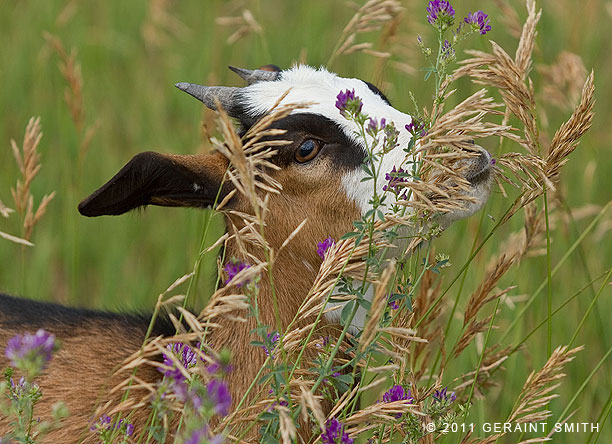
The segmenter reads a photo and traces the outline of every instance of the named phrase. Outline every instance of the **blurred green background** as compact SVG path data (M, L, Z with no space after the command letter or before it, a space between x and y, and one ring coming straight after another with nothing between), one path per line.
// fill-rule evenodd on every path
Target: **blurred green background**
M12 138L20 145L29 116L41 116L44 136L39 147L43 167L31 187L36 200L54 190L58 193L31 237L36 247L25 249L0 238L0 291L32 298L109 309L151 309L158 294L178 277L192 270L207 214L202 211L153 207L121 217L83 218L77 212L78 202L108 180L136 153L149 150L177 153L195 153L209 149L204 134L215 131L211 113L172 86L178 81L241 86L243 82L226 68L227 64L251 69L271 62L285 68L299 60L316 66L325 65L354 10L344 1L314 0L308 2L288 1L108 1L100 2L3 0L0 7L0 148L0 200L14 208L10 192L19 175L9 146ZM597 102L595 122L564 170L560 194L575 214L570 219L560 210L552 235L551 263L555 266L611 196L612 158L610 154L612 71L612 1L545 0L537 3L543 9L532 76L541 106L542 140L549 140L571 111L547 103L547 78L539 73L542 66L553 64L563 50L579 55L588 71L594 68ZM426 64L416 44L417 32L434 47L432 29L426 24L425 1L403 1L404 12L390 38L383 37L390 29L358 35L357 42L373 42L373 49L392 52L386 63L366 53L339 56L330 69L346 77L357 77L377 83L399 110L411 111L410 90L422 106L431 104L432 82L425 83L420 68ZM554 277L552 291L554 308L612 265L611 217L607 213L586 237ZM612 345L610 286L606 286L575 342L587 347L567 368L568 377L551 409L559 414ZM512 356L497 377L500 384L472 409L471 422L500 421L506 417L529 371L542 365L547 358L545 327L529 339L524 350ZM528 296L546 279L546 255L527 259L503 279L501 287L514 285L515 306L504 306L491 341L501 336ZM612 365L609 358L579 395L570 410L579 409L571 421L594 422L609 404L612 385ZM69 53L73 50L82 75L83 127L77 130L64 97L67 84L58 66L61 58L44 37L45 31L58 38ZM459 17L479 8L490 14L493 30L484 37L472 37L462 47L489 50L488 38L497 41L513 56L517 41L497 2L470 1L454 2ZM449 254L454 265L443 277L448 283L468 257L479 222L478 215L453 225L435 244L436 251ZM601 278L556 316L553 323L553 346L567 343L602 283ZM463 306L509 233L522 227L521 214L495 234L470 268L459 307ZM545 291L508 337L514 344L547 315ZM201 306L213 286L216 269L214 254L206 257L194 305ZM486 209L480 236L488 232L512 200L495 193ZM475 346L447 372L447 380L475 367L479 350ZM16 215L0 220L0 230L20 236L20 219ZM556 434L554 442L588 442L588 434ZM458 83L457 101L479 88L464 79ZM523 2L509 0L522 22L526 14ZM224 228L217 220L207 242L212 243ZM598 442L612 442L610 420ZM90 127L95 130L86 150L81 147ZM448 295L449 306L457 293L456 286ZM496 139L485 148L497 153ZM218 17L235 17L222 24L215 21ZM451 329L449 347L458 332ZM506 144L506 150L516 151L520 148Z

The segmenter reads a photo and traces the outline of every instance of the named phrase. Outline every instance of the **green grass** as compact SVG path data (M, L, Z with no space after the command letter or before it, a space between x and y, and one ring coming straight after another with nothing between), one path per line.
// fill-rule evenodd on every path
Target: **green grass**
M214 24L215 17L240 14L221 0L174 2L169 12L186 26L184 36L169 35L161 48L146 47L140 28L147 18L148 3L113 1L78 4L73 17L63 24L57 19L66 1L26 2L4 1L0 18L0 152L0 198L11 207L10 188L18 178L9 143L12 137L20 144L28 117L41 115L44 135L40 147L43 167L32 188L36 198L55 189L57 196L32 236L35 247L27 250L0 239L0 290L27 297L109 309L151 309L158 294L179 276L192 270L206 216L199 210L156 208L120 217L82 218L76 210L78 202L116 173L136 153L148 150L177 153L195 153L203 148L201 133L202 108L172 86L179 81L239 86L241 82L225 65L253 68L270 62L286 68L304 52L308 64L325 65L351 12L344 3L319 0L308 2L256 1L244 2L265 30L262 36L249 35L229 47L225 41L232 31ZM606 359L592 376L591 371L612 347L610 287L601 277L612 265L612 237L600 228L612 220L608 211L578 244L551 279L552 310L580 289L584 291L552 318L550 344L553 348L571 341L586 347L566 369L568 376L559 391L561 397L552 403L553 422L562 411L578 409L571 421L590 422L607 415L612 387L612 360ZM612 117L611 86L612 19L603 0L592 0L587 6L569 0L540 2L543 9L534 64L551 63L563 49L580 54L588 70L595 69L597 105L595 123L565 168L560 192L570 209L590 204L604 206L610 198L612 159L609 150ZM476 399L469 422L501 421L507 415L528 373L546 362L549 338L545 322L505 364L505 371L496 375L500 385L492 389L485 400ZM44 30L59 36L67 48L75 48L82 67L85 125L99 124L80 171L77 162L80 139L62 95L66 85L57 67L58 58L43 39ZM474 237L486 235L512 200L493 194L479 230L479 216L455 224L435 243L436 251L449 253L454 267L444 276L447 283L467 260ZM495 322L501 328L491 331L490 344L505 336L505 343L516 344L548 315L547 287L543 289L528 310L507 330L523 306L503 307ZM383 88L398 109L413 110L408 92L412 91L422 105L430 103L432 83L424 84L421 73L411 77L386 67ZM531 296L547 280L547 259L545 255L527 259L504 277L500 286L517 285L512 294ZM510 232L521 227L520 216L496 232L468 269L458 307L459 312L481 279L485 267ZM593 216L557 223L551 232L550 260L553 270L593 220ZM340 56L331 68L342 75L372 80L376 62L370 55ZM494 29L489 35L512 54L517 43L504 31L493 3L461 2L459 14L481 7L491 14ZM407 16L399 32L415 39L417 31L431 36L424 24L424 2L409 2ZM204 260L195 306L200 306L212 288L216 261L211 255ZM474 346L447 373L448 379L476 366L480 355ZM542 137L547 141L569 113L547 107L549 132ZM558 434L554 442L588 442L589 434ZM19 235L18 219L0 220L0 230ZM417 68L425 64L415 46L408 59L393 55ZM459 100L478 87L461 80L456 96ZM610 419L598 437L600 444L612 441ZM443 302L450 309L459 289L459 284L452 287ZM488 49L487 38L468 40L477 49ZM217 221L210 236L209 244L223 231ZM447 338L450 345L458 333L453 326ZM495 153L498 142L492 139L486 147ZM536 92L542 80L534 73ZM376 42L378 34L367 36Z

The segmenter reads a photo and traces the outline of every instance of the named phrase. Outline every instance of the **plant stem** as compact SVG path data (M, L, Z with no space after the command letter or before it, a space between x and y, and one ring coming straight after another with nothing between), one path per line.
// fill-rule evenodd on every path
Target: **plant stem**
M547 326L547 356L550 357L552 353L552 287L551 264L550 239L549 212L548 207L547 190L544 184L544 192L543 196L544 200L545 217L546 231L546 250L547 272L547 316L548 321Z

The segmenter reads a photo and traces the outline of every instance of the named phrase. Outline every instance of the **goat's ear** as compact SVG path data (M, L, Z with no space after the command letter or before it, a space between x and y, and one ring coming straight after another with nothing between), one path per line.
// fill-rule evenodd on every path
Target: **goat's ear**
M78 208L80 213L85 216L118 215L145 205L200 207L210 207L217 197L220 201L231 191L231 185L222 181L228 165L227 159L219 153L204 155L175 155L146 152L137 155L116 174L112 179L81 202Z
M282 71L281 68L274 64L268 64L266 65L260 66L258 69L260 70L274 72L280 72Z

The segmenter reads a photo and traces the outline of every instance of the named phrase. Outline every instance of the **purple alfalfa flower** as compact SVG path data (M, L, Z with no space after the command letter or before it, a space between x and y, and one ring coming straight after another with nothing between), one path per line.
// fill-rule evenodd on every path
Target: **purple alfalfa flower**
M157 368L164 376L177 382L181 382L186 379L181 370L176 366L175 361L171 359L169 355L173 354L183 367L187 369L196 365L197 361L197 356L190 346L181 342L166 344L167 353L163 353L163 363L166 368Z
M186 381L182 380L175 380L171 383L170 388L175 395L177 399L187 405L191 406L194 411L199 411L203 405L203 402L201 397L197 390L191 387Z
M5 351L6 357L11 361L11 365L27 373L29 377L34 377L43 370L51 359L53 353L57 348L57 346L54 335L40 328L35 334L27 333L16 335L8 341Z
M431 0L426 10L428 14L427 17L428 22L432 25L441 27L444 29L452 25L454 21L455 11L449 1L445 0Z
M287 400L281 398L280 401L273 401L270 405L267 410L270 411L271 411L278 405L286 407L289 405L288 401L285 401ZM272 389L270 389L268 393L270 394L268 395L274 395L274 390Z
M456 397L455 392L448 392L447 388L445 387L441 390L436 390L433 395L434 400L440 403L443 402L448 402L453 403L456 399Z
M496 160L495 158L491 158L490 164L493 166L495 165L497 161Z
M99 418L97 422L93 424L90 428L91 431L94 431L98 429L101 430L107 430L110 428L110 424L112 420L112 418L106 414L102 414Z
M387 391L383 395L383 402L391 402L403 400L408 400L411 404L414 400L411 394L411 390L405 391L402 385L394 385Z
M323 336L319 338L321 342L318 342L314 345L318 348L323 348L327 347L330 343L330 337L328 336Z
M215 374L220 372L226 374L231 373L233 370L233 366L230 365L230 364L218 362L215 362L206 367L207 372L211 374Z
M386 126L386 119L382 118L379 126L378 120L375 118L369 118L368 123L366 127L366 132L373 137L377 135L380 130L384 130Z
M388 152L397 146L398 146L398 141L399 133L392 122L388 123L383 129L384 133L384 137L383 146L384 152Z
M340 423L337 419L333 418L326 421L325 426L325 431L321 435L321 440L323 444L353 444L353 439L349 438L348 434L344 430L344 425Z
M442 59L444 60L453 59L455 56L455 51L452 47L451 43L446 38L442 46Z
M219 434L209 439L208 444L223 444L223 435Z
M231 395L228 387L226 383L217 379L212 379L207 386L207 393L209 401L213 404L213 408L216 413L225 416L228 414L231 404Z
M413 118L410 124L405 125L405 129L414 136L424 137L426 135L425 126L424 121L423 123L420 119L414 118Z
M173 352L179 359L183 366L187 368L195 366L197 362L197 355L195 351L188 345L181 342L177 342L175 343L169 344L165 347L170 351Z
M347 90L338 92L337 99L335 105L340 112L343 117L347 117L351 113L355 114L361 112L363 104L360 98L355 95L355 90Z
M184 444L202 444L207 442L208 429L207 425L203 427L195 430L190 434L188 438L184 440Z
M464 17L464 22L472 26L473 29L477 31L482 35L484 35L492 29L490 23L487 13L486 15L481 9L473 13L469 13L465 19Z
M205 359L204 357L200 357L200 361L206 364L206 369L208 373L213 374L219 373L224 374L230 374L233 370L233 366L229 365L230 355L229 350L222 350L218 357L210 357L210 360ZM196 349L203 353L202 350L201 342L197 341L195 345ZM193 351L194 356L197 354ZM195 363L197 361L197 357Z
M102 414L99 418L97 422L93 424L90 428L91 431L106 432L104 431L115 430L119 431L123 433L127 436L132 436L134 432L134 428L133 424L129 423L123 418L118 421L114 420L110 416L106 414Z
M398 304L397 300L391 300L391 298L393 295L394 294L389 294L388 296L387 294L388 306L390 309L395 310L399 309L399 302Z
M335 241L332 237L328 237L323 241L318 243L317 246L317 254L322 258L320 259L324 259L325 257L326 252L334 245L335 245Z
M223 435L217 435L209 438L210 431L209 426L205 425L201 427L192 431L186 438L183 442L185 444L223 444Z
M230 283L239 272L245 269L250 267L250 265L244 262L242 262L234 258L232 258L223 268L227 275L228 276L225 282L226 285ZM244 283L239 283L235 285L240 288Z
M387 182L387 184L383 186L383 191L391 191L397 195L401 194L401 184L409 182L408 172L400 168L398 169L394 166L391 172L385 174L385 179Z
M341 375L341 373L337 371L336 371L331 374L331 377L336 378L340 377ZM327 384L331 384L328 378L323 378L323 380L322 381Z
M267 339L270 345L270 349L266 344L261 346L267 356L270 356L271 352L274 348L280 337L279 333L275 332L272 332L267 334Z
M406 400L411 404L415 401L411 394L410 390L406 391L404 390L403 386L399 385L394 385L387 391L383 395L383 402L393 402L397 401ZM400 412L395 415L396 418L400 418L402 415Z
M36 383L28 383L23 375L16 384L12 376L9 380L10 386L9 397L14 401L18 401L22 399L30 393L37 390L38 386Z

